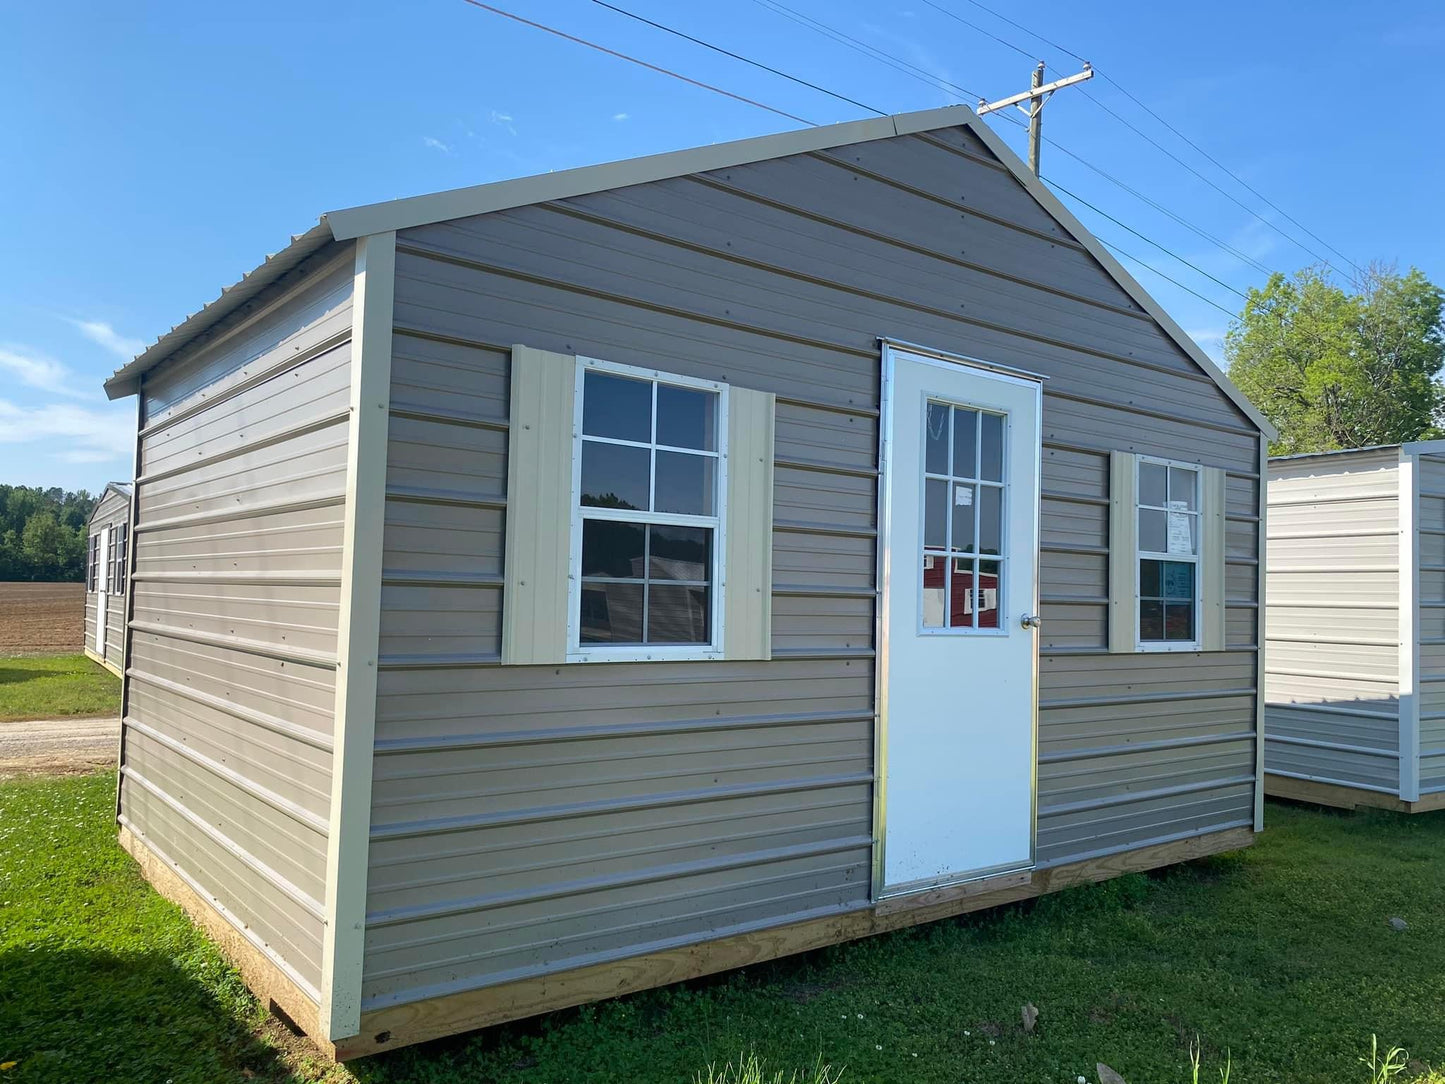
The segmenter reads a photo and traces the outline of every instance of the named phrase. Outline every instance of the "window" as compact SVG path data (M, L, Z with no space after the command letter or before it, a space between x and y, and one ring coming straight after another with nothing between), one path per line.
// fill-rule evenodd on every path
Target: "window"
M122 524L114 526L110 529L109 556L110 568L108 577L110 594L124 594L126 587L127 561L127 525Z
M953 633L998 630L1001 605L1006 585L1004 539L1008 493L1005 481L1005 415L929 399L926 404L923 474L922 631L926 633Z
M713 658L721 644L721 568L727 395L725 385L579 358L574 459L574 511L571 576L574 592L569 653L578 660L637 658Z
M1201 522L1200 507L1200 467L1141 457L1137 461L1137 639L1141 648L1159 650L1198 648L1199 640Z
M86 579L86 592L94 592L98 590L99 576L99 549L100 535L96 533L89 536L89 540Z

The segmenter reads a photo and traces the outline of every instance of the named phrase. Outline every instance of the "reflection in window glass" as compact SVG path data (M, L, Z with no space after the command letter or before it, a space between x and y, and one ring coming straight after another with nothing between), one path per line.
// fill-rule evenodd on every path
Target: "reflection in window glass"
M583 415L583 431L585 435L627 440L646 443L652 439L652 383L589 370L585 373Z
M1139 547L1142 551L1163 553L1167 551L1167 512L1151 509L1140 509L1139 514Z
M1001 562L984 560L979 562L977 588L978 628L999 629L999 608L1001 577Z
M1004 419L1000 414L981 414L980 467L980 477L985 480L1002 481Z
M953 412L954 435L953 440L953 476L961 478L976 478L978 427L978 411L955 408Z
M1140 561L1139 579L1140 589L1140 641L1191 642L1196 639L1195 620L1196 616L1197 568L1193 562L1146 559Z
M1154 507L1164 507L1167 499L1167 468L1161 464L1143 462L1139 463L1139 504Z
M984 554L999 555L1002 549L1002 489L994 486L981 486L979 492L979 551Z
M1197 510L1196 480L1199 472L1187 468L1169 467L1169 507Z
M942 404L931 402L927 404L925 432L925 469L928 474L948 474L949 420L949 409Z
M940 555L924 554L922 572L923 593L922 600L922 623L925 628L944 628L945 597L946 598L944 573L946 558Z
M701 586L707 583L711 566L711 549L712 533L709 529L666 525L653 525L648 528L648 577L652 580L688 581Z
M658 450L656 454L656 480L653 511L709 516L713 514L714 472L716 461L713 457Z
M585 577L642 578L644 574L645 529L644 524L601 520L586 520L583 525L581 573Z
M642 625L644 588L641 583L592 583L584 581L581 592L580 623L580 641L586 643L640 643L642 639Z
M648 587L645 642L652 644L668 644L706 643L709 639L709 588L651 583Z
M580 502L583 506L646 511L650 509L650 451L646 448L589 441L584 441L582 447L582 469Z
M657 389L657 443L661 445L709 450L716 450L716 411L712 408L715 397L712 393L660 383Z
M925 482L924 535L924 546L928 548L942 549L946 547L948 524L947 507L949 482L928 478Z
M978 487L970 483L954 483L952 509L953 521L950 548L956 552L972 553L975 548L976 496Z
M949 625L954 628L973 627L976 602L974 595L975 578L974 573L974 563L972 559L951 558L950 594L951 600Z

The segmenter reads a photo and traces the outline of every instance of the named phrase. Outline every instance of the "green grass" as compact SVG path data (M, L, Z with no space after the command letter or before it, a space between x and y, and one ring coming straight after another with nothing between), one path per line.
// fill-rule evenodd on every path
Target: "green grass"
M1270 1082L1368 1083L1372 1035L1382 1053L1399 1045L1413 1061L1402 1081L1445 1059L1445 815L1336 814L1271 804L1269 832L1249 851L1070 891L1032 903L881 937L361 1061L350 1069L363 1084L464 1081L511 1084L704 1081L755 1054L766 1067L762 1080L807 1078L820 1057L847 1084L870 1082L1073 1082L1103 1061L1132 1084L1189 1082L1191 1043L1202 1046L1200 1081L1216 1081L1227 1061L1231 1084ZM269 1030L233 975L177 911L148 892L114 841L110 821L113 775L0 784L0 1060L19 1059L0 1084L15 1080L314 1080L323 1075ZM1030 1001L1040 1012L1032 1035L1020 1023L1020 1008ZM1403 933L1387 926L1394 915L1409 922Z
M120 681L110 672L81 653L72 655L0 657L0 723L19 720L114 715L119 714L120 696Z

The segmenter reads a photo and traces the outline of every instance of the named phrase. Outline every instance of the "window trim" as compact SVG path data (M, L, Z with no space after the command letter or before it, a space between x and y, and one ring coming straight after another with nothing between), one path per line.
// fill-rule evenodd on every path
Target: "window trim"
M116 596L123 596L125 592L126 568L129 541L127 524L114 524L109 527L108 544L108 558L107 593Z
M1134 492L1131 513L1134 524L1133 551L1133 626L1135 651L1143 653L1197 652L1203 650L1204 615L1203 578L1205 572L1204 551L1205 547L1204 468L1201 464L1136 454L1134 458ZM1138 518L1142 503L1140 480L1141 466L1146 463L1185 470L1193 473L1195 480L1195 508L1192 514L1196 517L1195 552L1191 555L1170 554L1143 550L1138 525ZM1191 563L1196 567L1193 579L1193 638L1186 641L1144 641L1140 634L1142 592L1140 578L1140 563L1145 559Z
M100 584L99 556L101 532L96 531L88 535L88 541L86 563L86 593L100 593L98 589Z
M728 481L728 384L720 382L578 355L575 381L572 426L569 563L566 662L701 661L724 659L725 641L726 545ZM706 516L600 508L584 510L580 504L583 414L586 372L594 370L608 374L716 393L717 399L714 516ZM710 639L708 643L668 645L631 645L581 644L580 637L581 572L583 521L587 518L705 527L714 531L711 574ZM598 437L604 443L639 446L634 442ZM694 454L699 449L677 449ZM665 450L671 446L648 444Z

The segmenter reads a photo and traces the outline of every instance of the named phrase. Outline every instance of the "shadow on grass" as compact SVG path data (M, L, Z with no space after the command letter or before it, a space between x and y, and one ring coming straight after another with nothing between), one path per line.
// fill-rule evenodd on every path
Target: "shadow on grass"
M51 670L25 668L5 667L0 669L0 684L22 684L29 681L46 677L66 677L66 672Z
M15 1061L15 1081L96 1081L146 1080L182 1082L249 1079L261 1082L291 1078L276 1050L257 1039L235 1004L223 1004L214 987L166 956L162 945L151 951L119 954L91 949L51 948L43 944L0 952L0 1062ZM237 986L235 996L244 1005L244 997Z

